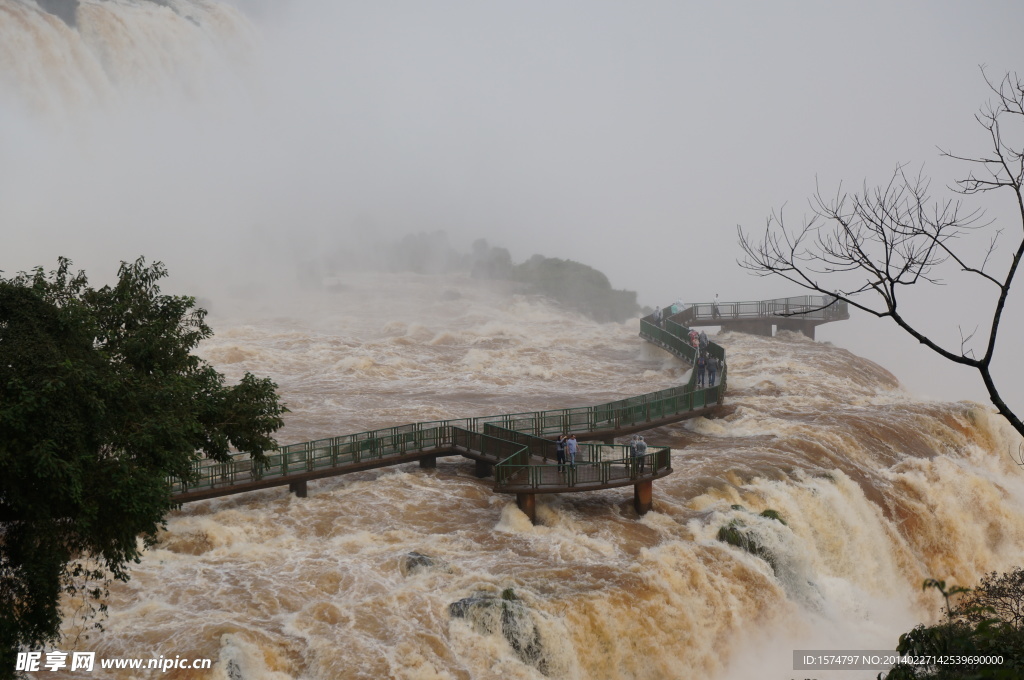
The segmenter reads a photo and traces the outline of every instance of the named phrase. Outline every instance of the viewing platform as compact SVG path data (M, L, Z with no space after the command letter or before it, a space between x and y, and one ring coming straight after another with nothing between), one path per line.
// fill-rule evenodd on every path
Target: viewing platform
M801 296L758 301L711 303L691 303L670 313L666 318L683 327L720 326L723 332L733 331L772 337L774 325L776 332L785 330L800 332L814 340L816 327L824 323L850 319L847 302L826 296L805 295Z

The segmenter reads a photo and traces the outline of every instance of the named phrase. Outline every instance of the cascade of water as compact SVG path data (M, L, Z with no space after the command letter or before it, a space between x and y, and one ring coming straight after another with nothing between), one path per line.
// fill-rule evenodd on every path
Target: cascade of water
M235 79L255 41L254 27L235 8L222 3L187 0L120 0L113 2L90 0L72 3L55 1L38 4L31 0L0 0L0 79L5 95L34 112L58 115L63 111L75 111L110 104L126 93L157 94L168 89L190 95Z

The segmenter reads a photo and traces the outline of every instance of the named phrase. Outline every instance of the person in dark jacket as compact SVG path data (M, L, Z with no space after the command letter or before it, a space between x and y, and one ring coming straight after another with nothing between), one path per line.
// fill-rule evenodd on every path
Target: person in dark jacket
M556 457L558 469L560 473L564 471L566 460L566 436L563 434L558 437L556 444Z

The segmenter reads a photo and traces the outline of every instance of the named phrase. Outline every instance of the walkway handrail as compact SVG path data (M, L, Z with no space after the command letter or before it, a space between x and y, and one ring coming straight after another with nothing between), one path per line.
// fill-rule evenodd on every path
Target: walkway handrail
M548 462L540 463L532 462L521 454L499 462L495 467L495 490L501 492L521 492L525 489L538 490L544 485L545 473L554 468L564 468L559 483L569 488L585 485L598 486L616 482L634 483L659 477L671 468L671 451L669 447L649 447L646 454L640 458L631 456L627 446L621 445L589 444L581 443L575 465L565 464L561 466Z
M485 434L513 442L526 448L529 456L553 461L557 459L557 445L555 441L542 437L536 436L519 431L498 426L488 423L484 429Z
M849 318L848 302L830 296L820 295L805 295L757 301L719 302L717 315L714 303L690 303L667 316L681 324L702 321L749 319L772 317L796 317L803 319L818 321L831 321Z
M452 429L453 434L452 443L469 451L473 451L485 456L494 458L496 461L506 459L518 455L529 455L529 447L507 439L503 439L495 436L456 427Z
M643 457L633 457L627 445L579 443L575 466L557 463L556 443L551 440L495 426L489 424L486 429L495 436L523 446L520 450L496 464L494 470L496 491L520 492L525 489L538 490L545 482L545 473L556 467L560 472L557 483L570 488L583 484L606 485L612 482L636 482L658 477L671 467L670 448L649 448Z

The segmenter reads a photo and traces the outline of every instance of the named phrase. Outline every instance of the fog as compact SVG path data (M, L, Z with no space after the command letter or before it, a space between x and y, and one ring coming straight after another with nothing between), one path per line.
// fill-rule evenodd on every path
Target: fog
M28 0L0 0L0 270L10 273L68 256L98 283L111 278L119 261L143 255L166 262L172 275L166 288L219 302L242 291L284 299L296 290L298 266L326 255L357 268L371 249L408 233L444 230L459 248L480 237L509 249L517 262L537 253L585 262L607 273L615 287L638 290L640 303L759 299L804 293L784 280L754 278L738 267L737 224L756 232L775 208L799 223L817 183L825 190L885 182L899 162L932 175L936 191L963 173L963 167L939 157L938 146L973 156L987 151L985 134L972 117L989 96L978 65L997 78L1017 66L1024 7L1012 1L975 6L955 2L761 3L553 3L238 1L244 17L179 0L166 6L141 0L112 8L128 22L107 37L82 18L101 4L83 1L76 29L49 18L23 22L37 7ZM986 399L979 378L930 354L890 325L856 314L852 320L819 328L819 337L884 364L915 392L944 399ZM913 293L907 305L925 328L958 347L960 323L968 334L995 303L994 289L961 284L953 277L945 288ZM1023 332L1019 289L1012 299L999 362L1010 401L1024 411L1019 368L1011 355ZM1021 227L1010 194L969 201L1008 228L1000 262Z

